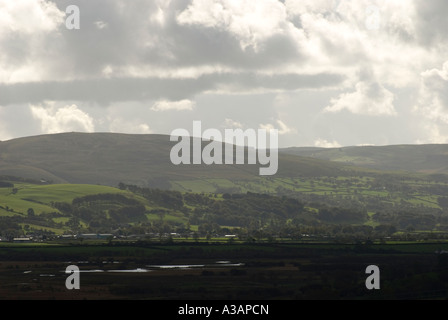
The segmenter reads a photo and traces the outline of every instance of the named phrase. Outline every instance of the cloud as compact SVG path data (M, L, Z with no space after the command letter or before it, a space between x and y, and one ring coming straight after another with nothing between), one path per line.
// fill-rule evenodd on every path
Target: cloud
M139 134L149 134L153 133L148 124L139 122L137 121L131 121L126 119L118 118L113 118L115 119L110 119L110 123L109 128L110 132L118 133Z
M421 144L447 144L448 142L448 132L441 132L442 130L438 125L430 124L425 126L425 131L426 135L427 136L422 139L417 139L414 143Z
M6 114L5 110L6 112L5 108L0 106L0 141L8 140L14 137L10 134L7 121L5 121Z
M434 68L422 72L420 78L420 86L418 92L418 99L412 110L415 115L420 119L418 125L421 131L421 138L415 140L417 144L431 143L439 144L442 143L448 143L448 133L447 129L448 119L448 61L446 61L440 69Z
M108 24L106 22L99 20L100 21L95 21L94 24L98 29L102 29L107 28Z
M283 121L279 120L276 121L278 127L276 127L272 124L260 124L260 128L268 131L273 129L277 129L279 135L283 135L292 133L296 132L296 130L287 126Z
M341 143L358 143L409 142L426 138L427 123L436 122L440 136L444 136L443 127L448 121L444 62L448 48L446 9L446 1L361 0L357 1L337 0L132 0L75 0L0 0L0 104L4 109L2 121L9 125L1 128L4 136L28 135L39 131L46 120L46 128L55 128L54 119L59 109L75 104L79 110L91 118L93 129L138 132L171 132L171 126L187 126L192 119L200 119L215 126L243 124L250 127L280 128L283 144L311 144L321 137L333 137ZM72 4L79 5L81 12L81 30L65 29L65 8ZM368 30L369 8L373 4L379 9L381 23L377 30ZM169 111L185 111L182 117L174 119ZM27 123L16 106L26 109ZM382 135L372 134L378 126L383 129ZM28 105L37 106L34 118ZM89 128L88 124L78 121L79 128ZM354 137L353 132L359 128L364 132ZM47 105L44 101L54 101L58 107ZM111 116L111 109L123 111ZM237 106L222 101L238 102ZM80 115L73 110L74 119Z
M48 102L44 105L30 105L30 110L34 118L41 122L41 129L43 133L55 133L75 131L86 132L94 132L94 126L93 119L86 113L81 110L75 105L66 106L58 108L56 107L54 102Z
M315 139L314 145L315 147L324 148L339 148L342 146L336 141L335 140L331 142L324 139L317 139L316 141Z
M239 40L242 49L246 51L246 48L251 47L258 52L260 44L274 35L283 33L288 30L287 15L285 7L281 2L274 0L261 0L257 1L247 0L234 1L230 0L220 0L212 2L204 0L193 0L186 10L178 15L177 20L180 25L195 25L222 30L228 32Z
M0 104L5 106L16 103L29 103L38 104L45 100L58 101L94 101L101 105L106 105L115 101L139 101L162 100L173 101L190 100L195 96L202 93L216 93L223 94L273 92L296 90L303 88L319 88L336 86L342 82L343 78L335 74L299 75L256 76L248 73L242 74L205 75L195 79L150 77L146 78L116 78L110 75L110 66L102 70L102 74L106 73L105 78L101 79L69 81L36 82L12 84L0 84Z
M415 6L418 13L418 19L415 20L416 30L418 30L418 42L428 47L446 47L446 40L448 39L446 31L448 28L448 21L446 18L446 12L448 12L448 5L447 1L441 0L434 0L430 2L423 0L415 0Z
M222 125L222 127L227 128L243 128L243 125L239 122L228 118L227 117Z
M448 124L448 61L443 64L442 69L433 69L425 71L421 75L421 83L419 93L419 98L417 103L414 107L414 111L424 117L430 120Z
M337 98L331 98L330 105L325 108L323 112L329 112L334 113L346 110L354 114L360 115L377 116L392 116L397 115L393 102L394 102L394 94L376 81L367 79L368 80L362 80L356 83L354 92L340 94Z
M396 78L411 67L424 52L413 47L405 47L400 40L414 37L413 22L415 17L414 6L406 2L394 0L378 2L382 17L388 24L374 36L365 29L366 8L372 1L341 1L337 7L332 1L310 1L244 0L240 1L222 0L159 1L135 0L123 7L122 1L99 0L95 1L77 0L82 16L82 28L74 32L62 27L65 7L71 2L67 0L59 0L57 8L52 2L24 0L11 1L1 0L5 3L28 3L24 12L31 12L31 23L22 23L12 5L6 5L5 15L14 17L13 21L23 28L30 24L29 30L45 30L45 36L36 37L36 31L32 31L33 39L26 39L18 45L11 46L11 30L4 28L9 43L0 44L0 54L12 48L24 48L20 54L10 54L4 61L4 66L10 66L15 57L22 57L10 73L3 67L4 76L0 78L0 82L11 83L34 81L74 81L98 79L112 77L121 79L136 78L179 78L190 77L196 79L204 75L214 75L208 79L215 83L223 73L236 75L252 73L251 81L256 80L258 75L271 75L274 82L281 74L307 76L326 73L344 77L354 70L353 61L380 62L385 68L376 63L374 68L381 69L382 77ZM34 23L43 14L48 24L35 28ZM395 54L398 47L403 54L399 56ZM379 47L387 47L387 50L375 50ZM302 81L314 81L311 77Z
M58 27L64 20L65 13L61 12L53 2L44 0L17 0L13 1L5 0L0 0L0 39L10 34L36 34L42 32L50 32L56 30Z
M195 107L195 102L187 99L183 99L185 100L176 101L172 101L162 100L156 101L152 107L151 106L151 110L156 111L168 111L172 110L179 111L190 111L194 109Z
M64 23L64 17L65 13L59 10L53 2L42 0L18 0L14 1L0 0L0 83L15 83L27 81L38 81L47 74L47 68L54 60L55 52L47 51L47 40L53 40L58 37L57 33L58 27Z

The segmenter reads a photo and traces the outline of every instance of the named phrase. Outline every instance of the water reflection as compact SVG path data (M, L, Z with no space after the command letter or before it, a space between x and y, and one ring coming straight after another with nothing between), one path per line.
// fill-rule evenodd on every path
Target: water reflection
M204 268L235 267L239 267L244 266L244 263L232 263L229 261L216 261L215 263L209 264L183 264L175 265L177 264L157 265L146 265L146 268L125 269L119 270L121 269L113 270L93 269L89 270L89 269L80 270L79 272L84 273L101 273L105 272L114 273L139 273L150 272L155 270L168 269L175 269L180 270L193 269ZM113 262L107 262L110 263L118 263L115 261Z

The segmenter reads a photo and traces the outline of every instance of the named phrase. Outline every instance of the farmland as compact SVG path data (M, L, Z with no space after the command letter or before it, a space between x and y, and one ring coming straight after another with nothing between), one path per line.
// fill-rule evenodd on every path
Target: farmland
M144 136L97 134L64 134L27 138L0 143L0 261L0 297L4 299L257 299L441 299L447 297L448 205L448 180L443 163L444 148L435 146L416 149L417 157L401 168L398 163L413 152L411 147L378 148L379 156L370 149L304 150L288 150L280 155L278 175L261 177L255 174L257 168L250 166L171 166L164 157L170 152L164 136ZM66 290L64 269L70 264L78 265L82 271L82 290ZM368 291L365 286L365 268L377 264L381 270L381 291ZM432 152L431 161L426 167L424 152Z
M121 183L118 188L106 186L82 184L52 184L8 179L3 181L14 186L0 188L0 218L14 220L23 231L15 232L17 236L42 230L55 235L77 232L96 232L109 233L118 228L134 233L200 232L199 236L236 232L247 235L252 221L264 229L264 234L292 233L291 228L287 232L286 227L301 228L303 232L306 227L319 222L321 233L332 233L325 227L342 223L354 226L365 226L374 229L384 226L395 226L395 232L423 231L443 235L448 229L448 220L445 216L446 205L444 201L448 186L445 180L434 180L424 175L404 175L396 173L378 175L302 177L255 178L250 180L212 179L180 180L172 183L174 191L145 188ZM282 205L285 200L300 202L295 211L280 213ZM256 208L250 199L258 194L263 198L270 197L264 208ZM250 210L244 215L235 215L235 208ZM284 225L284 232L272 225ZM141 212L136 211L135 205L141 205ZM111 199L111 195L121 195L121 198ZM75 199L80 199L80 203L74 204ZM271 207L276 201L278 208ZM227 231L219 230L226 227ZM273 208L263 213L269 207Z

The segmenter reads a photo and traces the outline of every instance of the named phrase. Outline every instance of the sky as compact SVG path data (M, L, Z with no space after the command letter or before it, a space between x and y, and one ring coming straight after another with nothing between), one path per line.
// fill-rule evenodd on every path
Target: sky
M58 132L113 132L135 134L169 134L180 127L192 131L193 121L202 121L202 128L231 129L278 129L280 147L301 146L331 147L373 145L448 143L448 0L111 0L0 0L0 140ZM79 28L70 28L75 20L74 10L66 12L70 5L79 7Z

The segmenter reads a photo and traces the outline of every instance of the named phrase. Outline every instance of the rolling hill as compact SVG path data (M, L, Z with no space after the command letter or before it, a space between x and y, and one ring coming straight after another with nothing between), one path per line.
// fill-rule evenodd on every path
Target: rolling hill
M115 186L120 182L145 186L164 188L171 188L171 181L178 181L208 179L247 180L259 178L259 165L173 165L170 160L170 151L175 142L171 142L168 135L137 135L106 133L63 133L61 134L44 135L15 139L0 143L0 175L8 175L50 181L54 183L98 184L102 185ZM327 161L286 154L279 154L279 169L276 176L283 177L310 176L328 176L339 175L344 169L343 165Z
M319 148L294 148L280 149L278 171L275 176L259 176L259 165L173 165L170 160L170 150L177 143L170 141L169 135L139 135L108 133L62 133L21 138L0 142L0 176L13 176L47 181L53 183L92 184L116 187L121 182L134 185L195 192L220 191L224 189L259 192L267 191L277 187L274 183L284 179L323 177L347 177L359 175L369 175L396 174L409 177L414 174L425 175L434 175L445 178L444 174L448 174L448 145L406 145L375 147L351 147L327 149ZM241 183L253 183L250 188L241 187Z
M433 174L448 174L448 145L440 144L433 144L431 145L404 145L382 146L367 146L334 148L293 148L281 149L281 152L289 154L318 159L381 170L395 171L395 170Z
M269 227L276 233L275 225L287 227L321 223L322 227L341 223L373 228L382 225L391 225L401 230L412 228L441 231L448 230L446 211L448 207L447 151L447 145L367 147L355 147L334 149L302 148L280 149L278 171L275 176L259 176L259 165L172 165L169 152L174 144L167 135L137 135L106 133L63 133L22 138L0 142L0 226L5 234L19 234L28 224L30 233L43 228L58 233L77 228L102 232L124 228L133 233L138 225L148 231L183 228L188 224L203 231L211 225L263 228ZM15 228L15 233L5 232Z

